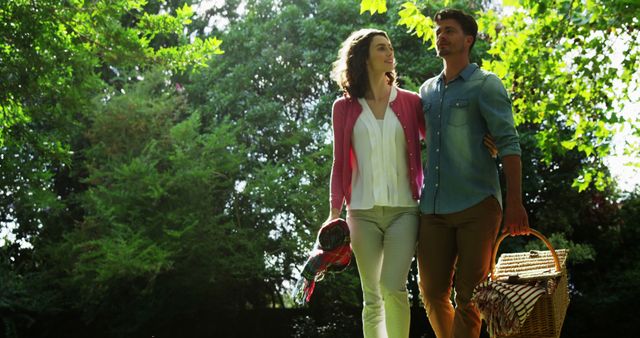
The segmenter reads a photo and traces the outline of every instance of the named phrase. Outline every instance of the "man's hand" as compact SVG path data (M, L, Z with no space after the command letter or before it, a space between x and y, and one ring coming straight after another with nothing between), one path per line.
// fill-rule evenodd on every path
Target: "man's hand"
M498 151L497 147L495 143L495 140L492 135L488 134L486 134L483 138L483 143L488 150L491 156L491 157L495 159L497 157Z
M509 233L513 236L518 235L530 234L527 212L522 203L521 178L521 163L520 156L516 155L509 155L502 158L507 185L507 189L504 218L504 224L503 233Z
M507 203L505 213L503 233L508 233L512 236L530 234L531 232L529 227L528 216L525 208L522 203Z

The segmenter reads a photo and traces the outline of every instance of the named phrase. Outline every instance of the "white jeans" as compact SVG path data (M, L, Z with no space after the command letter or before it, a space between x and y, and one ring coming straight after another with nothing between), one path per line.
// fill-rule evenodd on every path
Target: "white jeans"
M416 247L419 219L419 212L417 207L396 207L377 206L366 210L349 210L347 214L347 220L350 230L351 245L356 259L363 292L364 305L362 314L364 338L405 338L409 336L410 320L410 308L406 286L407 278Z

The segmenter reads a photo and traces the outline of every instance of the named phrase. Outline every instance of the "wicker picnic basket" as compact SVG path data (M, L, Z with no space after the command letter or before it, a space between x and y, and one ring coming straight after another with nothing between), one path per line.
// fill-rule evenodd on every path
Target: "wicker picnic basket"
M569 251L565 249L555 250L546 237L536 230L531 229L531 233L544 242L549 250L501 254L496 265L496 257L500 243L510 234L503 234L497 239L493 251L491 263L491 279L511 283L546 283L551 284L550 293L545 294L538 299L532 311L525 321L518 334L498 337L503 338L554 338L559 337L569 302L568 281L568 275L565 262Z

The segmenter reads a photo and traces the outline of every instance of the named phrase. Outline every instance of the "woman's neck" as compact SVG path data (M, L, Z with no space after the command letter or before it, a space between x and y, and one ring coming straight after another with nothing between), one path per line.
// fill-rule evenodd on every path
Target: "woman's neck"
M373 101L381 100L387 100L389 95L391 86L387 82L387 78L385 73L375 74L369 73L369 87L365 93L365 98L369 100L375 100Z

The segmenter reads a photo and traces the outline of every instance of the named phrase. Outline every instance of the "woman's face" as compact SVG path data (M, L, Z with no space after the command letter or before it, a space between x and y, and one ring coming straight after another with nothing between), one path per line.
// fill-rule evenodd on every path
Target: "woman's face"
M395 66L394 51L390 42L384 35L375 35L372 39L369 48L369 53L367 63L368 72L379 73L384 73L393 71Z

